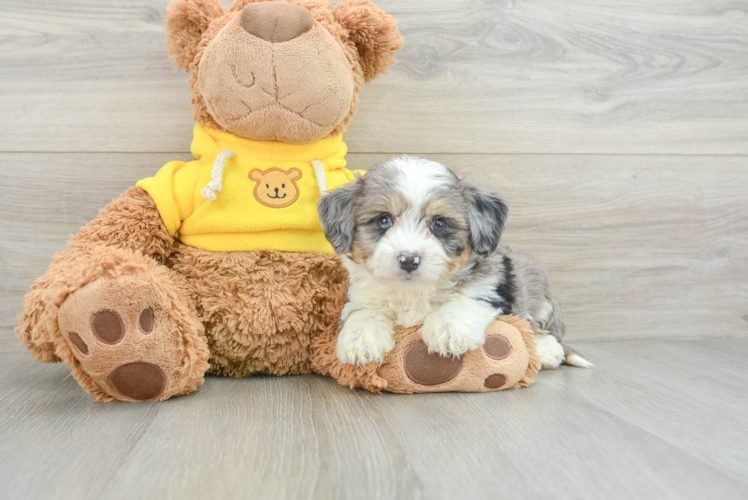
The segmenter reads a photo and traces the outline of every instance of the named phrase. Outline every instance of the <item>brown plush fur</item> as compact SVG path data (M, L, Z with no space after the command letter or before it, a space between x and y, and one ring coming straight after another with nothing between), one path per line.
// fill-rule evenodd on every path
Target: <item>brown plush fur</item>
M200 37L207 31L212 21L223 15L225 11L219 0L184 0L171 3L167 8L167 23L166 27L167 49L170 56L174 61L174 65L179 69L189 69L195 58L200 41Z
M312 142L329 135L349 114L355 86L351 66L338 41L321 25L313 24L311 29L299 36L281 43L272 43L246 32L244 12L226 15L228 22L210 42L201 46L200 59L193 72L197 79L193 86L200 94L206 111L217 124L239 136L259 140L270 140L296 144ZM313 22L311 16L301 7L287 3L294 13L302 13L309 22ZM277 5L276 3L260 2L245 7L249 17L259 5Z
M395 62L395 53L402 47L402 40L398 32L395 20L390 16L385 15L368 0L347 0L337 5L335 11L335 18L347 31L349 41L354 43L358 52L365 82L368 83L381 74L384 70Z
M69 246L73 248L87 249L97 246L110 246L135 251L156 260L163 260L173 252L174 239L168 232L153 199L142 188L132 187L100 211L99 215L90 223L82 228L79 233L70 239Z
M531 327L527 321L512 315L510 316L504 316L498 319L513 326L519 330L529 354L529 361L524 376L511 388L518 388L531 385L534 381L534 376L539 372L541 365L540 359L535 347L535 335Z
M360 92L365 84L384 73L389 66L395 62L394 54L402 45L402 38L397 30L396 21L368 0L346 0L335 7L325 0L286 0L292 3L309 9L316 22L324 28L340 46L347 60L354 84L348 112L339 123L333 124L330 131L326 126L324 134L318 137L307 136L303 139L309 142L328 136L339 135L347 130L351 117L357 113ZM226 25L230 23L251 0L236 0L228 12L224 11L217 0L176 0L169 8L167 15L167 45L177 67L191 71L189 86L193 94L192 101L195 120L209 127L236 133L218 122L228 123L227 117L215 117L209 112L200 85L200 63L208 47ZM280 126L275 132L274 137L285 142L298 143L300 139L296 121L289 116L288 130ZM253 109L262 108L266 103L254 96L248 96L236 107ZM309 105L321 106L325 103L317 96L310 95L309 102L296 102L299 111ZM267 131L263 131L259 138L245 132L243 136L250 139L268 140ZM281 95L290 89L277 89ZM274 66L285 61L273 61Z
M311 373L311 343L329 324L337 324L344 303L347 286L347 275L336 254L290 253L268 251L218 253L180 245L167 264L186 278L197 304L199 318L206 325L211 354L210 361L210 374L240 377L260 372L274 375Z
M335 378L341 384L353 388L363 388L374 393L380 393L386 390L388 382L378 374L379 363L371 363L362 367L342 363L337 356L336 347L339 330L339 323L330 323L317 337L312 340L312 369L317 373ZM342 304L338 314L338 317L342 311Z

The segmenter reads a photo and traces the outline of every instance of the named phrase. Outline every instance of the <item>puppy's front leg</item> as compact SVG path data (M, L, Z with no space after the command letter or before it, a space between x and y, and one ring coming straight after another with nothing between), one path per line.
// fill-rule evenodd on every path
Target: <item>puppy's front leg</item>
M485 329L496 317L499 312L488 304L466 297L445 304L433 313L426 317L422 329L422 337L430 352L434 352L444 356L460 356L470 350L474 350L485 343Z
M346 319L337 340L336 352L338 357L342 362L362 366L369 363L382 361L385 355L394 348L395 344L393 337L394 331L394 322L382 314L372 310L362 309L350 313Z

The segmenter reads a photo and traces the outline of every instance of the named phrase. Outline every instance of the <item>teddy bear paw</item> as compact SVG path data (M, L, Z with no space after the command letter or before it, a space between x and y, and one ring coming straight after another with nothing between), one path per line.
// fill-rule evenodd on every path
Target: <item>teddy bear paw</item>
M194 363L194 357L188 352L195 348L185 344L182 333L187 325L180 323L178 315L171 311L167 298L153 284L125 276L114 279L100 279L87 285L70 295L60 308L58 320L62 334L85 375L77 374L76 378L99 399L133 401L163 400L173 395L188 392L190 388L201 384L207 363L203 360L202 369ZM87 383L86 374L100 390Z
M483 392L506 389L531 383L532 379L528 374L536 373L537 369L531 361L531 355L525 340L530 325L520 324L521 320L510 318L516 325L506 320L498 320L491 323L485 331L485 343L476 349L468 351L460 357L444 357L437 353L430 353L429 348L422 339L418 328L401 329L396 332L396 348L388 355L377 373L387 381L387 391L408 393L457 391L462 392ZM524 336L521 328L525 330Z

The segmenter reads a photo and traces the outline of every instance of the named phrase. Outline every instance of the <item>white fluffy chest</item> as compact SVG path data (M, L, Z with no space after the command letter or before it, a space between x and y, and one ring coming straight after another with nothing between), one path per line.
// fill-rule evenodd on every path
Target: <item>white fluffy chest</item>
M431 286L427 287L409 286L409 284L403 284L399 286L389 286L371 278L362 272L359 276L351 275L351 283L348 293L349 302L343 312L344 322L352 311L362 309L375 310L394 320L396 326L408 327L422 324L427 317L447 302L455 298L455 292L451 290L446 290Z
M436 310L442 304L434 301L432 297L416 293L399 293L386 300L381 302L380 307L384 310L388 311L388 315L393 318L396 325L406 327L422 324L426 317Z

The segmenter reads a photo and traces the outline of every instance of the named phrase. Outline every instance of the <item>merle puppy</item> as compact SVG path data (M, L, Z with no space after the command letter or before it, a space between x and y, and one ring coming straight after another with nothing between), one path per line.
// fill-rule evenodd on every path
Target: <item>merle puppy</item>
M394 346L393 334L395 326L423 325L422 336L430 351L445 356L458 356L483 345L486 326L502 314L515 314L529 321L536 334L536 344L543 368L557 368L562 362L583 367L591 366L589 362L560 343L565 329L563 313L551 289L546 271L531 259L499 244L507 214L507 206L501 198L460 179L445 166L421 158L402 156L374 167L365 175L323 197L317 208L326 237L342 258L350 276L349 300L342 314L342 327L337 344L337 354L342 362L360 365L380 361Z

